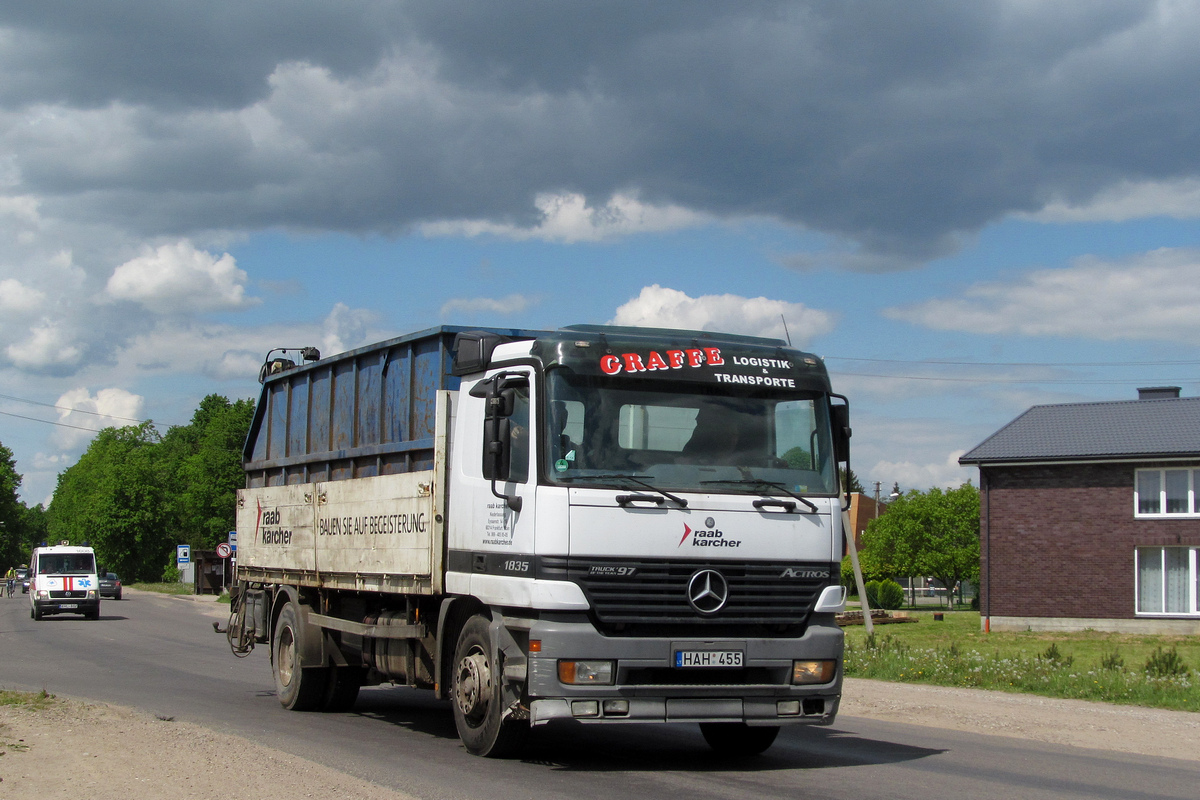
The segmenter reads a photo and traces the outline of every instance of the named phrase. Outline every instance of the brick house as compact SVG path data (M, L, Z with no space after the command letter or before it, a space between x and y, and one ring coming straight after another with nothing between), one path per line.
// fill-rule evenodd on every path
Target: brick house
M1082 630L1190 634L1200 632L1200 398L1181 398L1177 387L1139 389L1139 400L1034 406L960 458L960 464L979 466L981 497L981 606L986 630Z
M857 492L850 493L850 508L848 512L850 527L854 532L854 539L856 547L861 550L862 546L862 536L871 520L876 518L884 513L888 507L888 503L876 500L873 496Z

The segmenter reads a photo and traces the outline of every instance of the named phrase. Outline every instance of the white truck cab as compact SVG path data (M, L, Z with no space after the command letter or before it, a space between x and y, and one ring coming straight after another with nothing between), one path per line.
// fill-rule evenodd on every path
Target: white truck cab
M36 621L48 614L69 613L81 614L92 621L100 618L99 583L94 550L87 546L74 546L63 543L59 545L36 547L31 555L29 578L30 615Z

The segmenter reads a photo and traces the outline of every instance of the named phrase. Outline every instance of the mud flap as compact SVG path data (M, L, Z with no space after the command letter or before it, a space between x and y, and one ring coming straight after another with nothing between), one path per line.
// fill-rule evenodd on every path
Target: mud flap
M489 626L493 649L493 664L500 665L501 699L504 708L503 719L525 720L529 718L529 709L522 703L527 679L528 663L526 654L503 623L503 615L496 613Z

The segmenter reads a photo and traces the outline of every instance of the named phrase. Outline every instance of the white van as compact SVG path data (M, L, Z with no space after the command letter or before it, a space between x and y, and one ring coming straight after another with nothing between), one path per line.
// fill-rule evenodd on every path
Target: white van
M76 613L93 620L99 619L100 611L99 584L94 549L86 546L73 546L64 544L34 548L30 563L30 588L31 618L40 621L45 614Z

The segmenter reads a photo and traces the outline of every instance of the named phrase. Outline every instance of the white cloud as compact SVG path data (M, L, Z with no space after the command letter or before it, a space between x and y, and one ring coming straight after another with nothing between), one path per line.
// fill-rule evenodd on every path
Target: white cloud
M5 349L6 354L13 364L21 368L36 370L61 366L71 366L78 363L82 354L81 349L73 343L71 334L57 323L44 321L29 329L28 336L24 339L9 345Z
M887 316L938 330L1030 336L1068 336L1110 341L1125 339L1152 339L1193 342L1200 333L1200 250L1163 248L1119 262L1107 262L1094 257L1080 258L1069 268L1031 272L1013 284L992 283L978 284L967 289L961 297L932 300L919 304L885 310Z
M521 313L536 303L534 299L518 294L511 294L502 298L460 298L452 299L443 304L439 312L442 317L447 317L457 313L468 315L486 313L504 315L508 314Z
M786 332L796 346L803 347L816 337L832 330L835 322L833 314L794 303L762 297L748 298L730 294L690 297L684 292L656 285L644 287L638 296L618 308L610 324L715 331L779 338L785 338L785 318Z
M541 193L536 196L535 205L540 214L540 221L535 225L525 227L482 220L450 220L426 223L418 227L425 236L477 236L487 234L518 240L536 239L561 243L596 242L630 235L670 231L703 225L711 221L712 217L675 205L650 205L641 202L635 194L617 193L602 207L589 206L585 196L578 193Z
M183 240L176 243L159 246L155 251L130 260L117 267L107 284L106 291L110 299L135 301L152 311L162 313L231 310L256 305L259 301L244 295L247 274L236 266L235 259L227 253L218 258L193 246L189 241Z
M1183 219L1200 219L1200 178L1184 178L1167 181L1123 181L1100 192L1083 203L1076 203L1060 198L1053 200L1036 213L1015 215L1021 218L1048 223L1119 222L1161 216Z
M369 332L371 326L379 319L375 312L363 309L352 309L342 303L337 303L322 323L321 356L333 355L365 344L376 339ZM302 343L298 346L308 346Z
M144 397L119 388L102 388L92 395L86 387L79 387L63 393L54 404L58 407L59 423L76 427L60 427L55 430L51 440L64 451L72 451L91 438L93 434L87 431L95 431L105 427L122 427L136 424L140 420L144 404Z
M40 308L45 300L45 293L10 278L8 279L0 280L0 310L17 313L35 311Z
M922 463L911 461L894 462L883 460L876 462L870 469L870 474L888 476L893 483L899 483L902 492L912 489L926 490L931 487L956 488L969 480L977 482L974 468L969 469L959 465L958 460L967 450L957 450L946 455L945 460ZM882 481L884 494L890 492L891 485ZM874 487L868 488L864 482L864 490L872 491Z
M337 303L323 320L303 323L284 323L249 327L226 323L160 319L157 326L130 339L112 353L114 363L86 368L77 377L83 380L96 380L102 377L130 382L153 376L202 376L207 379L238 382L241 386L234 391L240 394L255 379L268 351L280 347L297 348L315 345L325 357L396 334L376 326L378 315L372 311L354 308ZM177 359L178 353L188 353L188 359Z

